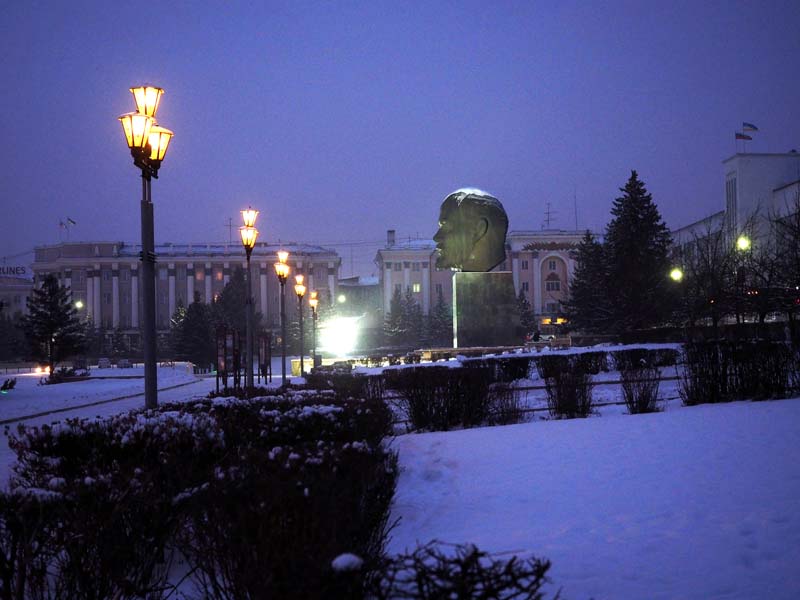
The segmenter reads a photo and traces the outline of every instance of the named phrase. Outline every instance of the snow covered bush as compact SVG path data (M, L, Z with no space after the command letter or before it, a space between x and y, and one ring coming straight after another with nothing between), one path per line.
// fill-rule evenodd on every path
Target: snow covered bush
M413 430L444 431L456 428L474 427L485 423L490 413L490 402L489 387L491 380L491 373L487 367L457 368L438 366L422 366L385 371L386 385L399 393L398 407L405 414Z
M727 358L722 352L718 342L691 342L684 345L681 364L679 392L684 405L695 405L703 403L714 403L728 401L730 397L728 387L728 372L729 366Z
M449 598L464 598L486 600L524 598L528 600L541 600L545 597L541 587L549 581L546 575L550 567L550 561L534 558L521 560L516 557L505 560L496 558L472 545L449 546L443 549L443 545L435 541L419 547L412 552L388 559L381 569L381 576L373 580L368 596L377 600L435 600Z
M588 417L593 411L593 399L592 394L593 388L592 375L586 371L586 363L579 359L580 354L573 354L557 355L540 356L537 360L537 369L540 376L544 381L548 407L550 415L555 418L565 418Z
M620 370L621 386L624 400L630 414L637 414L657 412L660 410L658 403L659 398L660 372L657 367L641 363L640 367L634 366Z
M528 379L530 375L531 364L534 359L532 356L526 356L498 356L474 358L468 358L461 361L463 366L467 368L484 368L488 370L492 383L500 382L507 383L522 379Z

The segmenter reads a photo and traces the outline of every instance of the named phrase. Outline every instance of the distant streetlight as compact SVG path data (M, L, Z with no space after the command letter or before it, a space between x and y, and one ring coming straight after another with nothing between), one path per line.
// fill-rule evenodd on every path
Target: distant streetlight
M141 254L142 268L143 320L142 332L145 384L145 408L155 408L157 404L155 301L155 262L153 210L151 190L151 178L158 178L158 172L173 136L173 132L157 125L155 117L164 89L152 86L140 86L129 88L134 97L137 110L119 117L135 166L141 170L142 183L141 224L142 250Z
M675 267L670 271L669 275L672 280L676 282L680 282L683 278L684 274L681 268Z
M285 285L289 275L290 268L287 262L289 253L282 250L277 253L279 261L273 264L281 287L280 302L281 339L282 351L282 386L286 386L286 325L285 302Z
M316 339L317 319L318 291L310 291L309 305L312 313L312 371L317 366L316 349Z
M81 300L77 300L74 305L76 309L80 310L83 309L84 305L84 304Z
M300 376L304 376L304 362L303 358L304 350L303 313L303 298L306 291L306 287L303 283L305 277L301 274L296 274L295 279L296 283L294 289L298 299L298 307L300 336Z
M749 237L743 234L738 237L736 242L736 246L738 250L743 252L748 251L751 247L751 241Z
M254 226L259 211L249 208L241 211L244 226L240 228L242 243L246 253L246 280L247 286L246 295L246 356L245 375L246 395L249 396L254 386L253 369L253 310L251 272L251 255L259 232Z

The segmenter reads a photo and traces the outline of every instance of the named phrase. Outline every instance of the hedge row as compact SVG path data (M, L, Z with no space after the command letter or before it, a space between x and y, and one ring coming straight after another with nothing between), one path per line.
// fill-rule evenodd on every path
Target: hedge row
M182 556L199 596L214 598L305 598L337 595L341 580L332 566L333 558L350 551L370 562L380 561L397 473L396 456L380 442L391 427L391 414L383 403L336 399L333 394L298 393L249 400L213 399L126 414L102 420L69 420L62 424L19 429L9 442L17 457L9 493L0 496L0 597L115 598L160 597L172 589L168 578L174 556Z

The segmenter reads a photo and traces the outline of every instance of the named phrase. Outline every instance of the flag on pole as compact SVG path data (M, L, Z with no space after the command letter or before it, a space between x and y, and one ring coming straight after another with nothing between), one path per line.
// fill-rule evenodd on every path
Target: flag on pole
M72 225L76 225L76 222L70 218L68 216L67 219L68 224Z
M758 129L755 125L751 123L743 122L743 131L747 132L750 131L758 131Z
M743 133L737 132L735 134L735 139L738 140L752 140L752 137Z

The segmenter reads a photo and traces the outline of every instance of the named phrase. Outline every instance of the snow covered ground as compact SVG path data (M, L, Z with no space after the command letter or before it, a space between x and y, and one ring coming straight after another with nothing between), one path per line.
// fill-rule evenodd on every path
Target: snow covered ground
M598 417L565 421L539 421L511 426L400 436L396 442L402 468L392 518L401 518L388 547L393 553L433 539L454 543L469 542L496 554L548 557L554 564L549 575L568 599L659 599L663 598L778 599L800 598L800 399L757 403L745 402L687 407L671 401L663 413L627 416L620 407L605 408Z
M755 403L750 402L684 407L677 398L677 381L662 382L665 412L649 415L626 415L624 406L607 406L588 419L564 421L543 420L547 412L536 412L532 423L441 433L400 435L393 443L400 453L401 473L392 515L401 519L390 540L389 552L398 552L435 538L447 542L470 542L500 555L541 556L553 561L550 577L566 599L672 598L767 599L800 599L800 399ZM142 379L103 379L52 386L37 386L38 376L19 376L16 390L0 397L0 420L143 392ZM159 370L160 403L206 395L214 386L214 378L197 379L178 366ZM117 401L26 420L29 425L78 416L104 416L142 406L142 394ZM0 439L0 484L5 484L13 458L4 435ZM594 398L599 402L620 400L619 385L597 385ZM544 390L529 390L524 402L531 407L544 406ZM137 375L133 369L112 370L110 374ZM613 381L617 373L598 375L597 381Z

